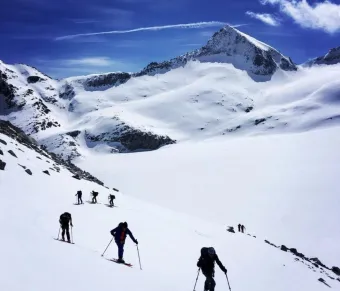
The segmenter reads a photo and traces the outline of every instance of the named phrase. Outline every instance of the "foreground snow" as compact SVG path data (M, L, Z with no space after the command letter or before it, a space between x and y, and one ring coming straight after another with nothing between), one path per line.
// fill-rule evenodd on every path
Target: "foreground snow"
M304 136L290 136L284 144L283 137L226 142L214 141L210 143L165 148L158 152L129 155L101 156L82 162L122 191L116 195L118 208L110 209L103 204L74 206L76 190L83 190L85 201L90 190L99 190L99 201L104 204L110 191L93 183L73 179L67 170L61 169L60 173L50 171L51 177L41 172L52 166L44 156L37 160L39 155L0 134L0 138L6 141L7 145L0 144L5 156L0 156L7 164L5 171L0 171L0 181L2 197L0 208L2 237L0 243L1 271L0 289L8 291L31 290L40 291L79 290L148 290L155 291L192 290L197 272L196 264L201 246L214 246L220 258L227 268L232 290L249 291L324 290L325 286L316 280L323 278L334 288L339 288L340 282L330 280L316 268L312 270L300 262L296 262L292 254L283 252L264 243L261 236L254 237L226 232L226 225L242 221L251 232L264 233L271 237L282 231L285 235L292 218L297 217L312 224L315 237L324 237L321 222L333 228L340 219L334 209L339 201L335 194L335 176L339 162L339 156L332 146L339 141L332 130ZM136 249L131 241L127 241L125 259L134 265L133 269L117 265L102 258L101 254L111 238L108 232L121 221L128 221L130 228L140 243L143 271L139 270ZM74 225L73 232L75 245L70 245L52 240L57 236L59 215L66 210L73 214ZM329 234L328 252L333 252L333 259L327 258L331 263L336 260L339 239L338 234ZM290 227L292 231L286 239L299 242L303 233L308 239L311 229ZM216 269L217 290L227 290L227 283L222 273ZM294 206L291 199L300 201L308 194L309 199L306 203L309 211ZM275 232L266 221L277 222L284 212L288 221L279 225ZM308 155L308 148L304 147L304 140L309 141L310 151L315 149L314 160ZM256 151L252 159L246 159L252 149L258 149L260 145L267 153ZM116 257L116 248L113 244L107 252L106 257ZM308 242L315 251L320 241L312 240ZM34 174L29 176L18 163L29 168ZM318 248L315 255L327 256L323 248ZM203 287L203 278L199 277L197 291ZM310 194L305 187L310 183L315 189ZM283 196L279 207L269 195L276 199ZM325 151L325 137L330 138L329 147ZM294 188L300 189L299 196L293 197ZM18 158L8 155L9 148L13 150ZM324 173L320 178L315 161ZM299 174L308 170L303 181ZM299 152L301 157L298 161L293 152ZM281 164L276 158L278 151L281 155ZM155 206L151 201L165 206ZM273 175L274 163L277 175ZM322 189L323 199L319 197ZM292 192L283 193L284 189Z

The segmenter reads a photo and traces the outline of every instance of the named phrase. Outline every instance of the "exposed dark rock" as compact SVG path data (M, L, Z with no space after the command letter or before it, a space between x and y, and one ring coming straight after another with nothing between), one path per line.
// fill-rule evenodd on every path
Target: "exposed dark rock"
M149 132L144 132L138 129L135 129L129 126L124 123L122 123L111 132L103 133L99 135L94 136L85 131L86 140L87 139L93 142L108 142L112 143L114 142L122 144L124 148L119 149L119 151L125 151L148 150L155 150L165 145L177 143L167 136L162 136Z
M277 247L276 245L272 243L267 240L265 240L266 243L272 246Z
M14 100L16 91L16 88L12 85L8 83L7 82L8 77L7 76L5 73L0 70L0 97L2 94L5 98L5 101L8 107L8 108L12 108L16 106L16 104Z
M235 233L234 227L230 226L229 226L227 230L228 232Z
M78 176L80 175L73 175L72 177L79 180L82 179Z
M6 163L4 162L0 159L0 170L5 170Z
M340 276L340 268L338 267L333 266L331 270L337 275Z
M47 171L49 170L45 170L42 172L48 175L49 175L51 174Z
M91 77L85 81L85 83L88 87L92 87L113 86L118 86L127 82L131 77L132 76L128 73L110 73L108 74L98 75Z
M113 188L114 191L119 192L119 190L115 188Z
M42 159L42 158L38 156L37 155L37 159L43 160Z
M0 143L1 143L5 145L7 145L7 142L1 139L0 138Z
M257 125L266 121L266 118L259 118L261 119L256 119L254 122L255 125Z
M59 97L63 99L68 99L68 100L72 99L75 95L74 89L72 85L68 83L65 83L62 87L59 93Z
M245 111L247 113L248 113L253 110L254 107L252 106L250 106L246 108Z
M279 248L283 251L287 252L288 250L288 249L285 245L281 245L281 248Z
M30 175L32 175L32 173L30 169L26 169L25 172Z
M17 158L16 154L11 150L9 150L8 153L9 153L13 156Z
M329 270L331 269L329 268L325 265L317 258L316 257L314 258L310 258L310 261L317 263L318 265L323 267Z
M0 155L3 155L3 152L0 148Z
M21 166L23 169L27 169L25 168L27 167L20 164L17 165Z
M56 155L57 154L47 152L40 147L34 139L28 136L20 129L7 121L0 120L0 133L6 135L15 140L19 143L35 151L39 154L46 157L46 158L51 159L58 165L64 167L72 173L72 174L80 176L82 179L94 182L100 185L104 185L105 184L87 172L82 170L69 161L66 161ZM51 170L55 171L54 169Z
M66 133L68 135L74 138L75 138L82 132L78 130L77 130L75 131L74 131Z
M299 257L304 259L306 257L301 253L299 253L295 248L291 248L289 249L290 251L291 252L295 255Z
M35 83L40 82L46 80L38 76L30 76L27 78L27 82L30 83Z

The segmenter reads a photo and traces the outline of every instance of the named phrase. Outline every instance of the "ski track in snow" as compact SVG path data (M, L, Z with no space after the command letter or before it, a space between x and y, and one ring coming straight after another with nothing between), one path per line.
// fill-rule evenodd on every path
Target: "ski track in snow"
M196 149L188 144L178 147L167 147L157 152L134 154L132 163L131 154L116 155L114 160L108 160L106 155L98 155L91 160L87 159L82 165L104 176L102 171L112 171L109 180L125 193L115 192L118 208L110 209L104 205L90 205L74 206L76 190L82 189L84 202L92 189L99 192L98 200L102 203L106 202L108 194L113 191L87 181L73 179L68 171L62 168L60 173L50 171L51 177L41 172L51 166L42 156L0 134L7 145L0 144L4 154L1 159L7 163L5 171L0 171L2 202L0 206L0 222L3 238L0 243L1 271L0 289L9 291L28 290L43 291L48 284L49 290L111 290L115 288L127 290L191 290L198 270L196 264L202 246L214 246L220 258L229 271L228 275L233 290L312 290L324 290L325 286L317 281L321 276L334 289L339 289L340 283L320 273L319 269L311 270L306 266L294 260L293 256L265 244L261 235L256 239L247 235L226 233L226 226L241 221L253 234L266 233L266 238L278 244L277 232L286 235L289 227L291 233L281 241L297 242L289 247L296 247L308 256L320 256L322 262L325 256L329 264L337 261L339 236L335 231L339 216L337 209L339 203L334 176L338 172L339 158L335 146L339 140L336 129L326 131L315 131L308 134L234 141L229 146L223 139L199 144ZM127 238L124 258L135 266L131 269L110 262L100 257L111 238L109 231L122 221L128 221L130 229L139 241L143 271L140 271L135 245ZM55 241L59 227L58 218L65 211L72 212L74 225L73 234L75 246ZM277 177L272 175L264 180L260 178L263 168L242 172L247 168L262 163L264 167L275 157L276 152L267 152L265 160L259 149L267 151L269 147L280 150L282 164L272 164L278 169ZM270 199L265 202L255 197L262 184L277 198L276 191L283 186L281 199L274 206ZM235 169L236 158L244 155L246 145L252 145L258 153L252 161L245 156L237 161L245 166ZM225 290L228 285L222 272L216 267L217 290ZM310 240L308 246L300 243L303 234L308 240L311 234L328 241L327 249L316 240ZM117 249L114 242L105 255L106 259L117 257ZM293 152L303 152L299 146L304 147L307 142L311 148L298 160ZM284 223L276 225L275 230L263 221L272 219L275 224L281 215ZM307 166L316 176L302 178L297 173L307 172ZM299 189L301 195L294 197L283 191ZM242 174L238 180L228 179L229 174L237 172ZM33 175L29 176L18 163L32 170ZM291 221L296 218L303 220L295 228ZM204 279L200 276L197 289L203 288ZM178 164L171 164L170 160L175 154ZM198 216L196 210L204 211L209 215ZM18 158L7 154L10 149L14 151ZM302 201L304 206L294 208L293 202L298 204ZM328 142L334 146L326 149L323 145ZM327 170L328 174L321 177L317 174ZM311 224L310 228L299 228L306 223ZM309 160L311 151L317 159ZM309 191L303 187L314 187L314 192ZM293 169L291 164L295 165L295 173L288 174ZM165 206L157 206L163 198ZM223 161L223 168L218 164L218 160ZM220 216L222 208L226 216ZM327 237L323 231L331 231ZM142 180L150 185L146 188ZM319 163L322 157L324 164ZM256 215L256 209L261 215Z

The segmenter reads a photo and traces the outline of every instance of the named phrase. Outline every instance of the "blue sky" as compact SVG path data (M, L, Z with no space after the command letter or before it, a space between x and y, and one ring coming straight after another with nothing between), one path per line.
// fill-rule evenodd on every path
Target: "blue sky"
M238 29L276 48L293 59L297 63L301 63L310 58L325 54L332 47L340 46L340 1L299 0L137 0L23 0L2 1L0 23L0 59L7 63L27 63L54 77L60 78L69 76L112 71L136 71L146 66L149 62L165 60L204 45L214 32L218 30L226 23L233 25L241 25ZM157 29L127 32L134 29L156 27ZM108 31L117 31L110 34L96 34ZM185 28L177 24L191 24ZM73 35L90 34L81 36Z

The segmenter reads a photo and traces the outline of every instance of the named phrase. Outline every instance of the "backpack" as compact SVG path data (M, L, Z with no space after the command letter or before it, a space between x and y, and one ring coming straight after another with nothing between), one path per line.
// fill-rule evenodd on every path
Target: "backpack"
M116 198L115 195L110 194L110 199L112 199L112 200Z
M77 195L81 196L82 195L82 191L78 190L80 191L77 191Z
M66 212L64 213L60 216L60 222L63 224L68 224L71 219L71 214L70 214Z
M94 191L92 191L92 193L94 197L98 196L99 193Z

